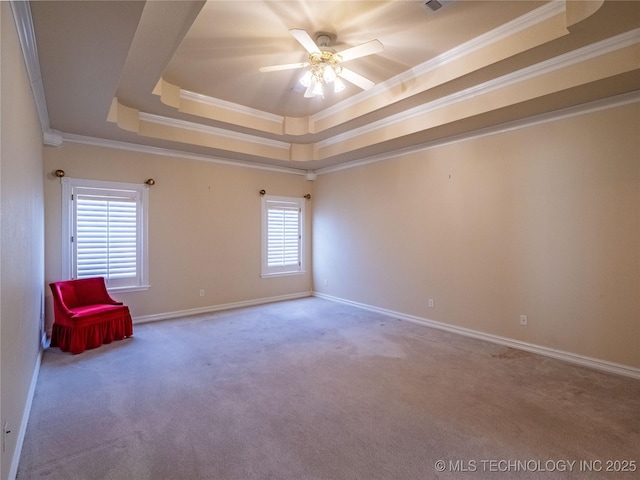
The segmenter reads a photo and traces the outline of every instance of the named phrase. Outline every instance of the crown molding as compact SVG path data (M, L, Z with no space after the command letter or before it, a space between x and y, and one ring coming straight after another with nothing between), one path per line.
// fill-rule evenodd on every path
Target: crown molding
M640 29L635 29L575 50L469 88L446 96L360 127L315 143L314 148L320 149L350 140L362 135L382 129L386 129L439 109L448 107L516 84L521 83L552 72L640 43ZM205 125L193 122L140 112L139 120L165 126L259 145L289 151L293 147L291 143ZM507 30L501 29L502 35Z
M446 65L460 60L470 54L488 47L498 42L549 19L565 11L566 5L564 1L555 1L546 4L532 11L449 50L419 65L399 74L384 82L379 83L369 90L362 92L311 116L312 122L317 122L331 116L352 108L357 104L370 98L376 97L384 91L393 89L418 77L426 75Z
M247 142L270 147L289 150L291 146L290 143L238 132L187 121L162 116L143 112L139 112L139 120L179 129L211 135L221 136L225 138Z
M63 140L61 133L56 130L50 129L45 131L43 135L43 142L45 145L57 147L62 146Z
M229 159L221 157L200 154L196 154L183 151L137 144L67 133L62 132L61 135L63 140L67 142L122 150L163 156L196 161L200 161L230 166L254 169L272 172L303 176L307 175L307 170L275 166Z
M187 90L180 89L180 98L194 102L212 106L220 109L254 117L274 122L284 123L285 117L246 106L212 97Z
M314 180L321 175L397 158L401 156L428 150L437 147L481 137L493 135L550 122L632 104L640 102L640 92L636 91L625 94L523 119L500 125L437 140L384 154L376 155L330 167L313 170L307 170L273 166L233 160L220 157L189 153L182 151L85 136L58 132L65 142L109 148L197 161L201 161L230 166L255 169L273 172L304 176L309 180Z
M444 107L453 105L487 93L507 87L516 83L521 83L539 76L625 48L640 43L640 29L635 29L564 54L474 86L377 121L332 137L317 143L317 147L321 148L349 140L355 137L380 129L388 128L397 124Z
M49 118L39 63L36 39L30 7L29 1L17 1L11 0L10 4L19 39L32 92L37 113L43 134L43 143L48 144L47 133L51 131Z
M444 138L382 154L376 155L330 167L318 169L314 171L317 176L363 166L370 164L397 158L401 156L426 151L430 149L473 139L504 133L560 120L633 104L640 102L640 90L579 105L566 108L552 112L545 113L506 123Z

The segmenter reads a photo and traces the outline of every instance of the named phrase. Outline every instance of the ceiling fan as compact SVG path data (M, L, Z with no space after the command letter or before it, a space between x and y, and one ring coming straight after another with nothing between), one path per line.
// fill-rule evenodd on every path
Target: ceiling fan
M351 70L346 68L342 65L344 62L383 51L384 47L380 41L373 40L351 48L335 53L327 50L332 38L326 34L319 34L315 42L303 29L290 29L290 33L309 53L309 61L298 63L261 67L258 71L269 72L310 67L299 82L307 88L304 95L307 98L324 95L323 84L333 84L335 93L344 90L345 86L341 79L346 80L364 90L374 87L374 82Z

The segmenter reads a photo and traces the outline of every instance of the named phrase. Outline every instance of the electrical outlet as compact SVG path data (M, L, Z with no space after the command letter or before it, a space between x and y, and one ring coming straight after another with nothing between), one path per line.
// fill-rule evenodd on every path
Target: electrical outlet
M528 324L528 319L527 315L520 315L520 325L525 326L529 325Z
M434 299L429 299L428 302L428 306L429 308L433 308L434 306Z
M205 293L203 289L202 288L199 292L199 296L202 297L203 297Z
M328 286L328 279L324 279L324 286Z

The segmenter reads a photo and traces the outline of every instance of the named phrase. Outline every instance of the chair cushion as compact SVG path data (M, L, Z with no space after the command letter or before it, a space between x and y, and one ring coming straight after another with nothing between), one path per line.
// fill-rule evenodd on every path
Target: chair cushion
M122 305L100 304L93 305L88 305L75 308L71 309L74 314L74 318L77 319L81 317L85 317L94 315L98 315L102 313L111 313L118 310L125 310L128 308Z

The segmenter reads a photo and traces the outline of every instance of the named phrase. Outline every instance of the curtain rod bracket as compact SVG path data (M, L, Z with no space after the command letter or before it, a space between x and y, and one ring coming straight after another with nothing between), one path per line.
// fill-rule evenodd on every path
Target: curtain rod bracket
M266 192L263 188L262 190L260 190L259 194L261 195L259 196L263 196L267 193Z
M66 175L65 174L64 170L59 169L54 172L54 173L56 177L62 178Z

